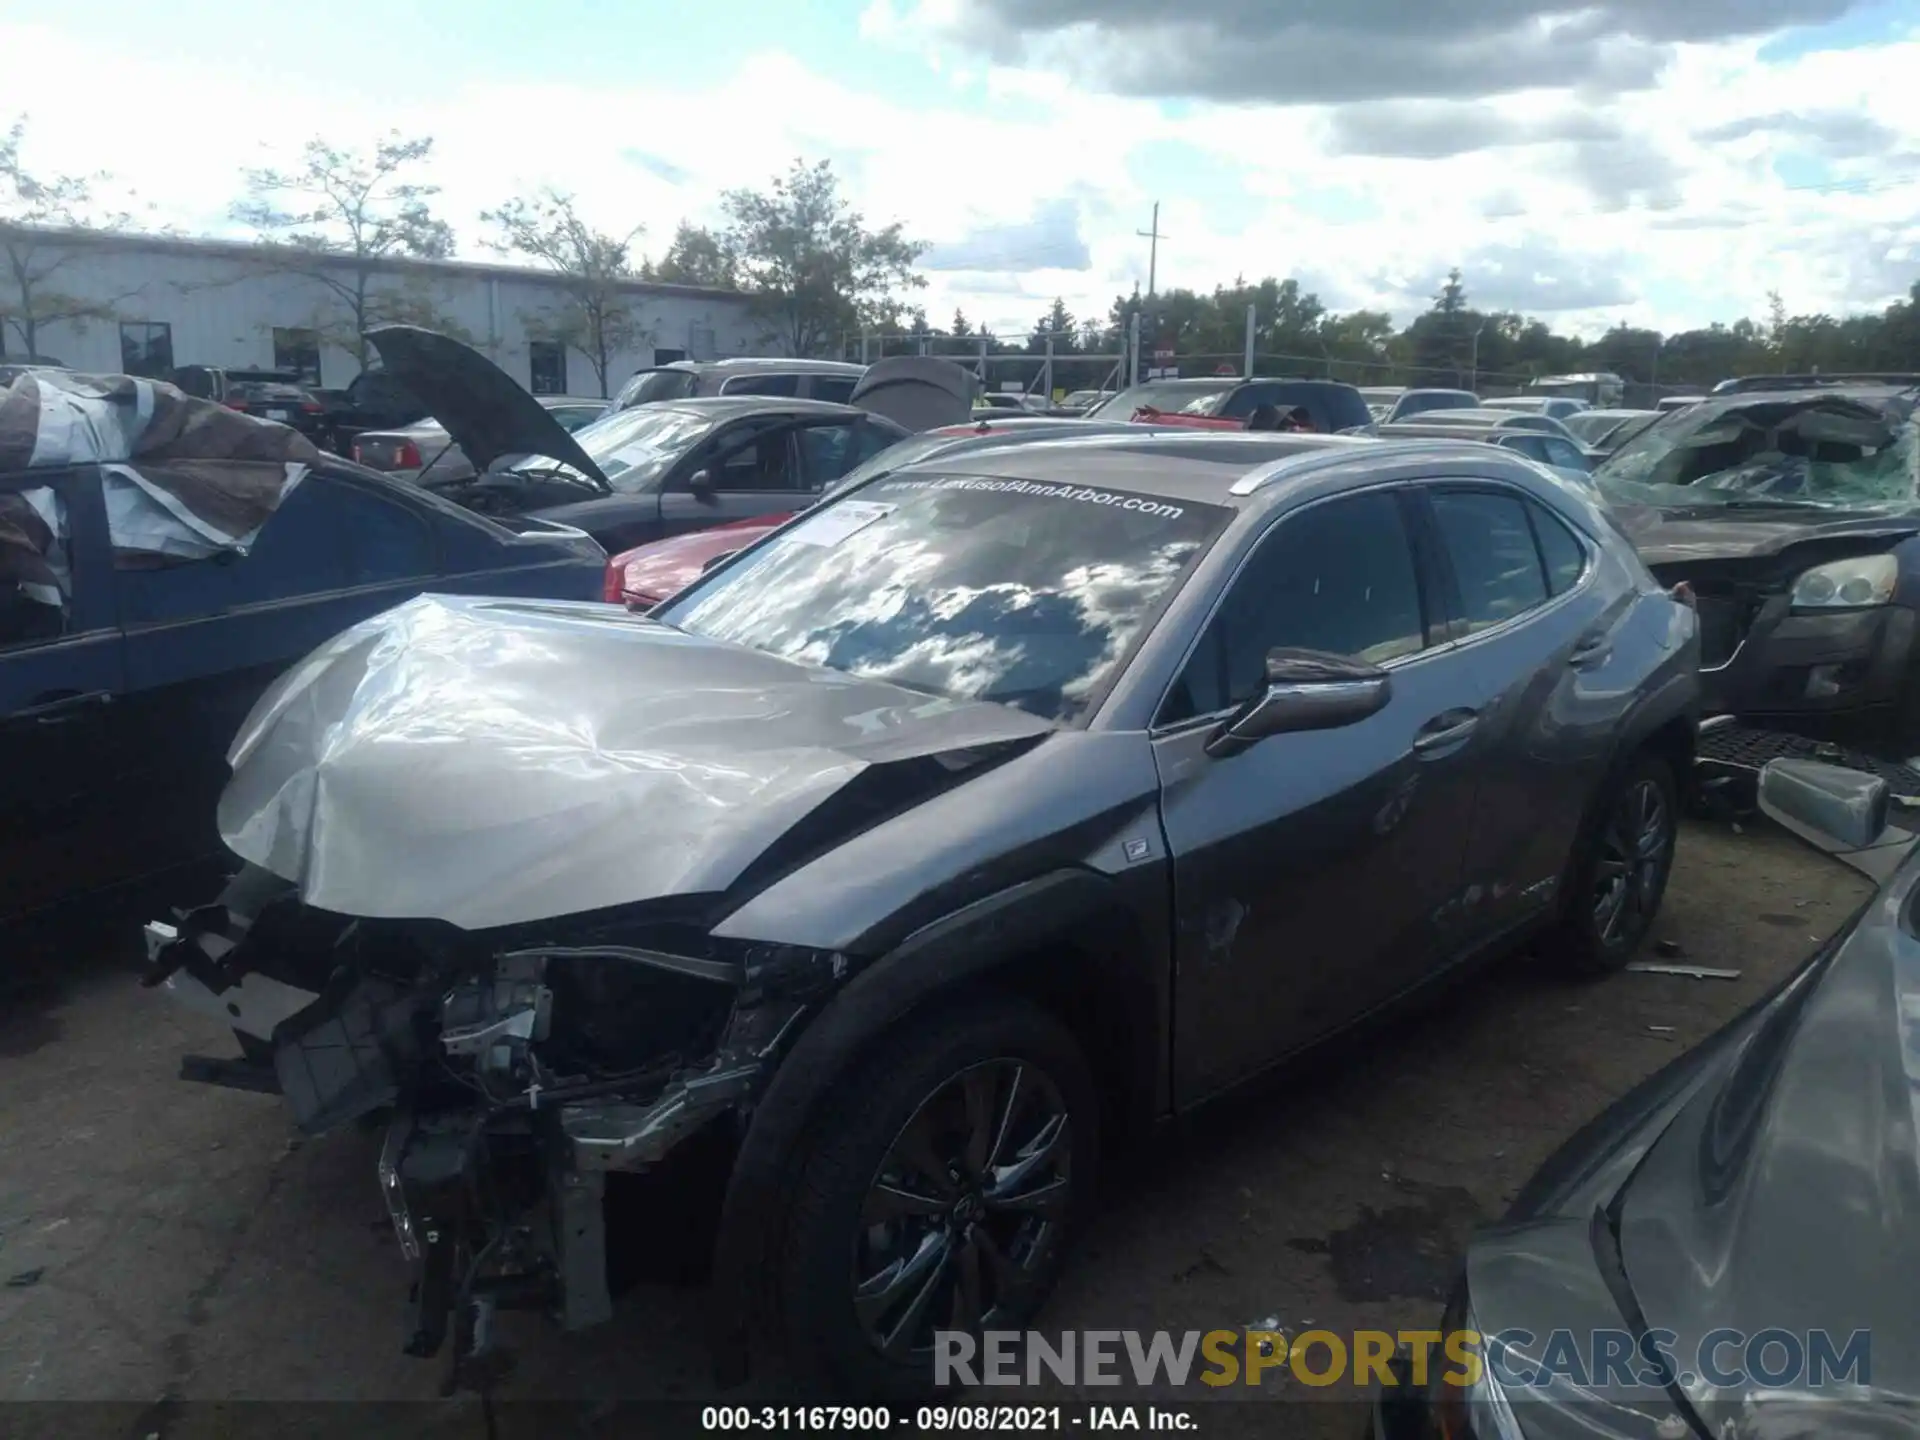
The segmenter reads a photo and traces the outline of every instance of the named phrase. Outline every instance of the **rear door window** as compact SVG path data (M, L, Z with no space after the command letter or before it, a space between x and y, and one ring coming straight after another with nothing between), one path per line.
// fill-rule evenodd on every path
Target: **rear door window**
M34 482L0 487L0 652L58 639L71 630L73 600L69 511L60 488L36 476Z
M1509 621L1544 603L1549 593L1545 573L1524 503L1518 496L1494 491L1440 491L1432 496L1433 513L1442 545L1451 564L1466 634L1472 634Z

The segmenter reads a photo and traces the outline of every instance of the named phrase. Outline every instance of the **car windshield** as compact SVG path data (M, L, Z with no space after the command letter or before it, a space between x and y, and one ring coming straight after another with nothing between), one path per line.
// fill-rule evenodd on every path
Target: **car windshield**
M651 407L620 411L579 429L573 438L606 477L613 490L629 494L644 490L715 429L715 422L706 415L679 409ZM518 469L551 469L555 462L539 457L530 457L512 467Z
M829 485L827 493L837 493L881 475L889 473L960 443L974 433L970 429L963 436L936 431L926 432L903 439L872 456Z
M1209 414L1222 396L1241 382L1236 378L1229 378L1212 385L1197 385L1191 381L1148 382L1122 391L1095 408L1089 414L1124 420L1142 408L1168 413Z
M1007 703L1049 720L1070 720L1091 705L1152 619L1232 515L1225 507L1020 479L917 474L878 480L853 495L826 502L770 543L673 602L655 616L685 631L950 698Z
M1911 504L1920 498L1920 456L1912 396L1873 402L1836 395L1744 403L1731 408L1710 405L1672 413L1623 444L1595 473L1602 492L1615 501L1662 505L1724 505L1759 501L1794 504Z
M1590 444L1596 443L1632 419L1641 417L1632 414L1614 411L1589 411L1564 418L1562 422L1568 431L1581 443Z
M687 369L672 368L639 373L632 377L619 396L619 403L623 408L647 403L691 397L696 392L698 381L697 373Z

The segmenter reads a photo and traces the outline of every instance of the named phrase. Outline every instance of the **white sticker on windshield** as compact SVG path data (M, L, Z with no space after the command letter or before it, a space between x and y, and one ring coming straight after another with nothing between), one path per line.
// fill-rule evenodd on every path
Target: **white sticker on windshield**
M845 501L834 505L811 517L788 533L784 538L793 542L824 547L834 546L893 511L896 505L877 502Z
M630 468L657 457L660 452L656 446L643 441L633 442L614 451L606 458L610 461L617 462L625 468Z

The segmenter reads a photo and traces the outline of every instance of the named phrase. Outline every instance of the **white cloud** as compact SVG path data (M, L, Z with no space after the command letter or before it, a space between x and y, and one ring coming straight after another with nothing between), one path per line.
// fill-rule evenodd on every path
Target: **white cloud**
M1145 279L1149 207L1162 202L1159 283L1208 288L1242 274L1307 276L1332 303L1412 310L1438 272L1482 258L1488 292L1639 297L1552 316L1555 325L1593 330L1622 319L1670 328L1757 313L1775 287L1795 312L1883 303L1920 276L1920 39L1762 64L1757 40L1678 48L1656 86L1592 108L1572 127L1568 92L1526 91L1481 102L1470 114L1486 139L1525 141L1429 161L1333 151L1336 112L1320 106L1171 106L1085 90L1054 70L971 59L941 45L941 17L874 0L859 21L867 47L838 78L814 72L784 53L745 50L725 83L707 92L644 81L612 90L556 75L344 101L335 76L301 70L297 53L274 75L213 49L158 71L150 56L115 51L112 36L0 20L0 52L9 55L7 107L31 113L30 160L49 171L111 170L183 230L222 231L244 167L274 158L243 136L262 133L297 146L313 116L331 140L356 141L390 129L435 135L440 204L469 253L481 253L478 211L544 182L574 191L595 221L612 230L645 219L656 251L682 218L712 221L723 188L762 183L796 156L831 156L871 221L904 220L909 233L962 255L1017 256L1022 234L1068 235L1062 207L1071 205L1087 267L1007 272L932 271L921 301L941 321L957 306L1004 329L1028 326L1057 293L1077 315L1103 315L1114 295ZM1887 154L1824 155L1825 173L1857 189L1824 193L1787 186L1769 163L1784 142L1764 132L1708 144L1700 132L1811 110L1876 123L1898 139ZM908 64L941 50L939 78L905 100L872 93L859 78L875 65ZM1405 148L1408 128L1470 113L1401 110L1387 139ZM1607 210L1607 193L1638 186L1672 208ZM1171 144L1196 163L1145 169L1153 147ZM1346 150L1379 149L1380 125L1369 135L1346 122ZM1031 262L1057 266L1079 249L1058 243ZM300 117L297 124L236 125L234 116ZM167 95L165 124L154 134L153 94ZM84 74L86 104L76 104L72 76Z

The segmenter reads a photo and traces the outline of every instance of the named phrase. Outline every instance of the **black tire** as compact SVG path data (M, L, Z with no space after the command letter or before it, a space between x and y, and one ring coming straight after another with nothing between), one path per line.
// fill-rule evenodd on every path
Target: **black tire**
M795 1168L798 1178L786 1209L776 1290L783 1344L801 1382L824 1384L833 1397L847 1401L912 1400L935 1391L930 1328L988 1328L964 1323L968 1303L997 1330L1023 1330L1052 1290L1070 1241L1085 1217L1095 1181L1099 1108L1093 1077L1073 1035L1044 1011L1018 998L989 998L924 1011L904 1024L827 1095ZM989 1127L965 1126L969 1114L997 1115ZM996 1132L968 1153L965 1136ZM900 1337L891 1354L882 1352L888 1330ZM868 1280L866 1305L856 1299L862 1277ZM949 1159L974 1171L957 1179ZM909 1315L924 1288L920 1316Z
M1573 976L1598 977L1617 972L1631 960L1652 927L1670 876L1677 834L1678 796L1671 766L1655 752L1640 752L1616 774L1605 793L1568 875L1562 920L1550 942L1549 954L1561 970Z

